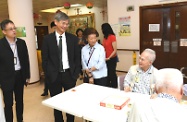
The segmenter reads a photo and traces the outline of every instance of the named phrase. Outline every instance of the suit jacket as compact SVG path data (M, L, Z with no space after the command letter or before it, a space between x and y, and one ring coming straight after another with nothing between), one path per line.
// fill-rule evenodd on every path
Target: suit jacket
M42 50L42 65L47 81L52 83L53 82L55 81L58 75L59 71L59 52L56 37L55 32L54 32L50 34L45 36L43 41ZM68 59L69 61L70 71L72 78L76 80L78 78L80 71L81 64L80 61L80 48L78 44L78 39L75 35L65 32L67 47Z
M7 39L5 37L0 40L0 83L3 90L12 90L14 86L15 80L15 74L14 59L14 55L12 49L11 49ZM30 77L30 68L28 52L26 44L24 40L17 38L17 40L16 42L18 55L21 67L21 71L22 77L23 78L21 82L26 83L26 79L29 79Z

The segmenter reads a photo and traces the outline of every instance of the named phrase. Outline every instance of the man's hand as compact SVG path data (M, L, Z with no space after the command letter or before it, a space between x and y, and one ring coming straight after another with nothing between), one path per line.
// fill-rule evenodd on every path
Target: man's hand
M26 87L30 82L30 79L26 79L26 85L25 83Z

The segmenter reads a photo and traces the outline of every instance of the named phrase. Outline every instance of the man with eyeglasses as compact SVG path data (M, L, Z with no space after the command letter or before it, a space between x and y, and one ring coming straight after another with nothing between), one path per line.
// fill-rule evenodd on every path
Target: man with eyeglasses
M28 82L29 84L30 74L30 68L29 57L27 47L25 41L16 37L16 28L13 22L12 21L7 19L8 20L3 20L1 23L1 28L4 35L4 36L5 37L0 40L0 83L4 99L4 101L5 107L4 107L6 122L13 122L13 112L12 108L13 104L13 98L15 98L16 108L16 112L17 122L23 122L23 99L24 83L26 86Z
M154 91L155 79L155 75L158 70L152 65L156 58L156 54L154 50L150 49L145 49L141 54L139 58L139 63L140 64L131 66L124 80L124 91L129 92L135 92L145 94L152 94L156 91Z
M62 88L64 88L64 92L65 91L71 88L75 87L77 79L79 75L81 66L80 63L80 49L78 43L79 39L74 35L66 32L68 28L69 24L69 18L66 14L62 12L57 12L54 17L54 21L56 26L56 28L55 32L48 35L44 37L42 48L42 64L47 83L49 87L50 95L52 97L62 92ZM54 110L54 112L55 122L64 122L63 115L62 117L62 112L57 110ZM66 114L67 119L67 122L74 122L74 116L69 114Z

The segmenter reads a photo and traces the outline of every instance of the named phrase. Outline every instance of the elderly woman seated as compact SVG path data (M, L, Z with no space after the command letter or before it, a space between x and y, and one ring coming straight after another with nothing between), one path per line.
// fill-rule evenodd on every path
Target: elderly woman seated
M155 78L155 74L158 70L152 65L156 57L155 51L151 49L145 49L141 54L139 58L139 64L137 65L131 66L130 69L127 74L124 80L124 91L129 92L129 91L134 92L146 94L152 94L154 91Z

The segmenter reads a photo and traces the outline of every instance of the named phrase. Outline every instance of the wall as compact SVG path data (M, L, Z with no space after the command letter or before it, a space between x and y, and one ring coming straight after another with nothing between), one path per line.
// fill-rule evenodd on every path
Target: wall
M159 0L120 0L109 0L107 1L108 15L108 21L111 25L116 24L118 24L118 19L119 17L123 17L130 16L131 18L131 36L117 36L117 48L120 49L138 49L139 51L139 47L140 43L139 44L140 38L140 30L139 25L140 27L139 20L139 7L142 6L159 4L163 4L176 2L180 2L187 1L187 0L167 0L160 2L158 2L162 0ZM118 51L119 59L120 61L117 66L117 70L124 71L128 71L128 70L133 63L132 58L132 52L130 51ZM131 6L133 5L134 7L134 11L128 12L126 11L127 6ZM137 58L138 58L139 52L138 50L137 54Z
M85 6L81 7L77 7L80 8L80 15L83 14L89 14L89 12L94 13L95 19L95 27L99 33L99 35L100 35L98 39L102 40L103 39L103 35L101 29L101 24L103 24L103 23L108 21L107 14L107 12L104 17L103 19L103 14L101 13L100 12L107 9L105 8L107 7L103 8L94 7L91 9L89 9ZM49 14L44 14L44 16L42 16L42 20L41 20L43 24L40 26L47 26L49 27L49 31L51 32L50 23L53 21L54 13L47 13ZM68 9L64 9L60 11L64 12L70 16L78 15L77 14L77 10L76 12L75 8L72 8ZM35 19L35 26L39 26L41 25L37 25L37 21L39 21Z

